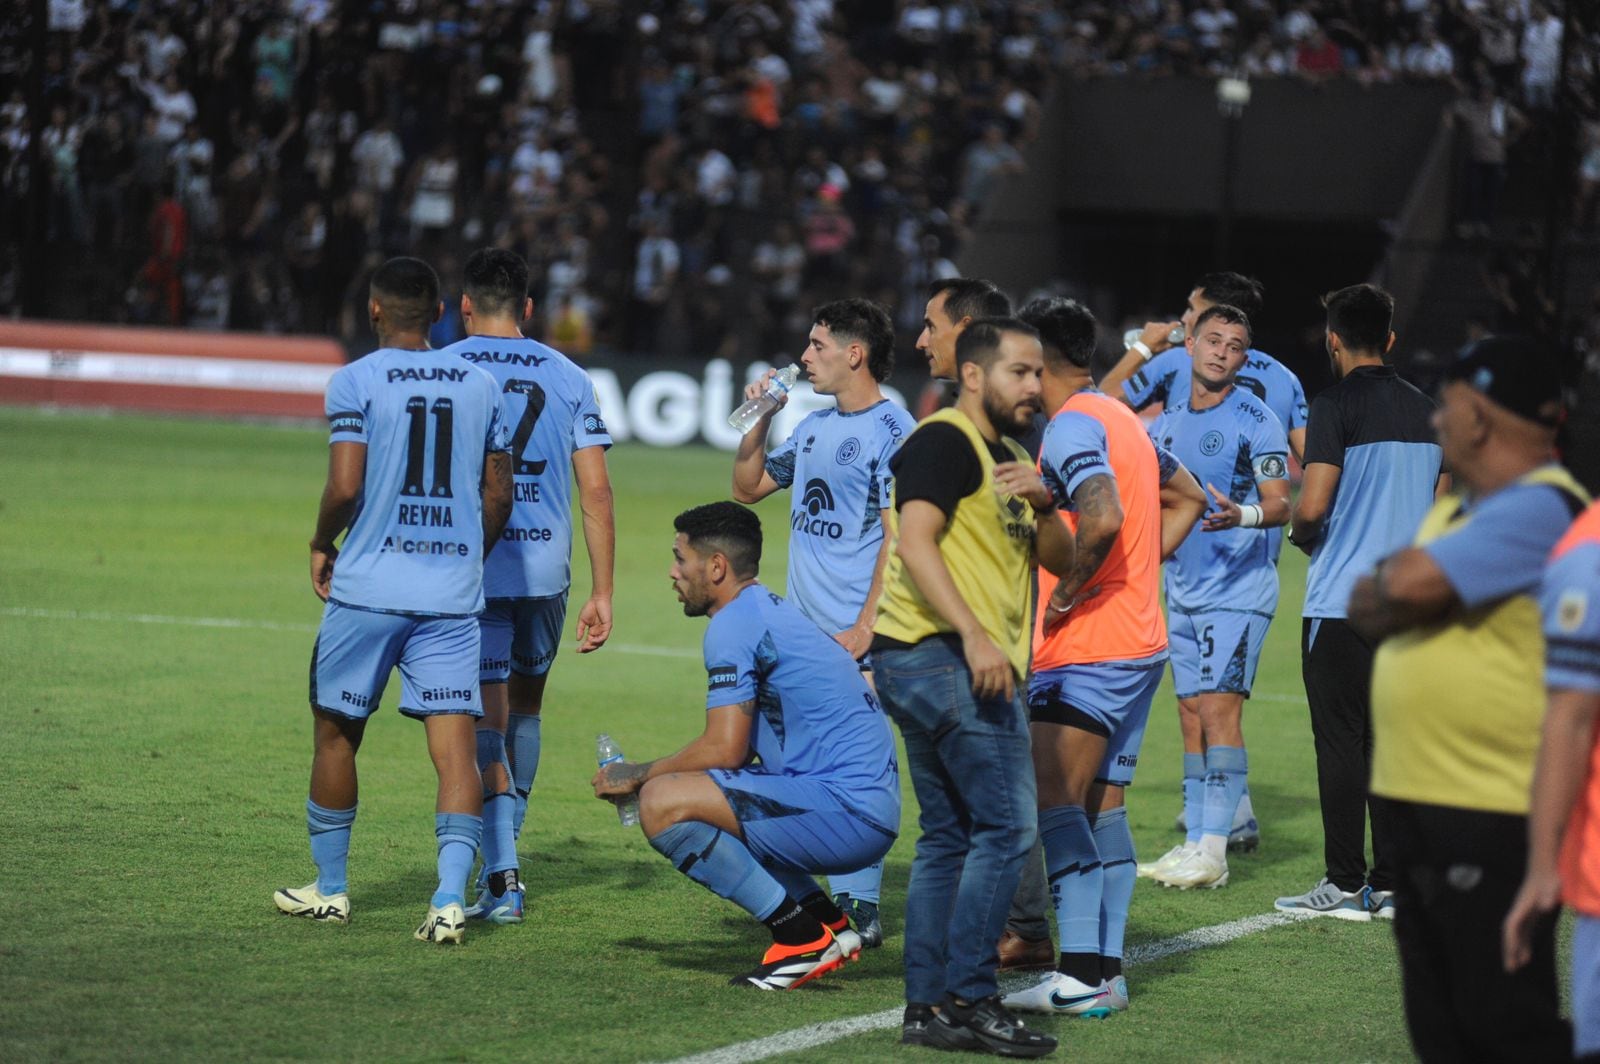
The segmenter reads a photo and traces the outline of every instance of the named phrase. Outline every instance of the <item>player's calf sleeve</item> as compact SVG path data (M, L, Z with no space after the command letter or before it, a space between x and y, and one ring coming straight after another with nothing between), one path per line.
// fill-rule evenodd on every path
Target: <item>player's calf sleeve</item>
M1224 746L1211 746L1205 754L1206 767L1203 836L1221 836L1223 847L1233 824L1234 814L1245 786L1247 775L1247 758L1244 748Z
M1099 813L1094 820L1093 833L1103 870L1103 889L1100 920L1100 955L1121 960L1128 914L1136 881L1135 850L1125 806Z
M509 756L512 787L516 801L514 817L514 835L519 837L525 819L529 795L537 773L541 746L541 716L512 713L509 717L505 739L507 752Z
M438 843L438 867L439 885L431 903L435 908L452 902L463 903L467 878L482 837L483 817L458 813L437 813L435 830Z
M1186 842L1198 843L1202 835L1206 769L1205 754L1183 753L1183 792L1186 827Z
M1057 918L1064 973L1092 984L1099 980L1100 918L1104 881L1102 862L1086 812L1082 806L1059 806L1039 811L1039 830L1044 846L1049 887Z
M308 798L306 805L307 823L312 858L318 869L317 890L325 896L347 892L347 858L352 827L357 813L357 805L341 810L326 809Z
M858 871L828 877L829 889L834 896L846 894L853 900L868 902L873 905L880 905L883 863L881 860Z
M517 868L515 827L516 797L509 789L492 793L486 779L483 805L482 874L485 879L491 874ZM504 736L492 729L477 729L477 763L481 773L496 764L501 765L509 782L512 777L507 759Z
M649 840L651 845L670 860L679 871L716 894L738 905L758 920L765 921L782 905L787 895L786 891L752 856L740 840L702 822L688 821L669 826Z

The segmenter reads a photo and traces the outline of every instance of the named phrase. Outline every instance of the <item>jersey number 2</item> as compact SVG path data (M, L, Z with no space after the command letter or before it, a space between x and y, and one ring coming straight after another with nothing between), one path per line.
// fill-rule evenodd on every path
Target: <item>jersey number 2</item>
M408 496L452 497L451 482L451 464L453 417L453 404L450 398L436 398L431 408L436 424L434 457L431 488L425 492L423 485L423 470L426 447L428 405L425 396L413 396L407 400L405 408L410 420L407 463L401 495Z
M512 451L515 461L514 474L537 476L543 473L547 464L546 460L528 458L525 453L535 426L546 404L546 392L537 382L520 379L507 380L503 390L505 394L519 394L526 397L526 404L513 436Z

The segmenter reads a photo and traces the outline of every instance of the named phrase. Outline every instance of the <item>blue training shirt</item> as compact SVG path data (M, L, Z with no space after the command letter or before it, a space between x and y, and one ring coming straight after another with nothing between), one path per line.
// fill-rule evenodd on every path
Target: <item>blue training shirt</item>
M916 424L909 412L888 399L849 414L831 408L808 414L785 441L768 454L764 468L780 487L791 489L791 531L786 595L803 613L832 636L855 624L868 594L884 534L880 512L890 505L892 477L888 460Z
M1109 447L1103 423L1088 415L1077 411L1062 411L1051 419L1045 429L1039 453L1039 467L1042 478L1062 508L1075 511L1072 495L1084 481L1095 475L1105 475L1116 481L1109 462Z
M366 445L365 477L360 506L335 563L330 599L341 605L368 610L446 617L472 616L483 609L483 524L481 486L486 453L510 448L510 433L493 377L444 352L385 348L339 369L330 380L325 401L331 443L352 442Z
M1149 428L1156 445L1170 451L1196 478L1204 489L1210 484L1237 504L1260 503L1259 481L1288 480L1288 448L1285 430L1275 415L1249 390L1234 386L1219 405L1200 411L1191 410L1189 394L1173 398ZM1237 527L1219 532L1192 531L1168 562L1164 577L1169 608L1185 614L1224 609L1244 610L1270 616L1275 611L1278 593L1275 546L1268 529Z
M1345 618L1354 582L1381 559L1409 544L1431 506L1442 467L1442 450L1435 441L1430 421L1435 404L1388 366L1360 366L1318 395L1312 404L1304 457L1305 464L1329 464L1340 468L1339 480L1311 555L1303 613L1307 618Z
M571 581L570 562L573 538L571 455L579 449L592 446L609 448L612 442L600 413L593 385L584 370L558 351L533 339L474 336L442 349L485 369L499 385L510 427L515 491L513 509L502 537L485 566L485 597L492 601L547 597L566 593Z
M1547 688L1600 693L1600 539L1582 539L1554 556L1544 572L1541 590L1541 612L1546 643L1545 683Z
M752 583L712 617L703 640L703 654L708 675L707 710L753 700L757 706L749 744L764 773L803 777L826 784L840 802L868 823L892 835L898 832L900 805L898 771L893 738L888 722L849 653L790 603L758 583Z

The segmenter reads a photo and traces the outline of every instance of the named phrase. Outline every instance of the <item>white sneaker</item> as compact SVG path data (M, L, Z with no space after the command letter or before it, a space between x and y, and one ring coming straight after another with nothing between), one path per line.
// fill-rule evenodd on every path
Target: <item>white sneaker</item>
M1150 862L1136 864L1136 874L1138 878L1153 878L1156 872L1167 870L1175 866L1195 849L1191 844L1184 842L1173 847L1163 855Z
M1125 977L1119 975L1107 981L1109 992L1108 1002L1113 1012L1126 1011L1130 1005L1127 983Z
M1152 874L1151 878L1164 886L1175 887L1182 890L1195 889L1215 889L1226 885L1230 876L1226 860L1215 857L1201 849L1195 849L1175 865Z
M1093 1018L1102 1018L1114 1011L1111 989L1106 981L1090 986L1059 972L1050 972L1035 986L1007 995L1002 1001L1002 1005L1012 1010L1061 1015L1072 1015Z
M280 889L274 893L273 899L276 906L283 914L305 917L321 922L348 924L350 916L350 907L347 893L323 895L314 882L304 887Z
M419 940L440 943L462 944L466 923L466 917L462 905L453 902L442 907L430 907L427 916L413 935Z

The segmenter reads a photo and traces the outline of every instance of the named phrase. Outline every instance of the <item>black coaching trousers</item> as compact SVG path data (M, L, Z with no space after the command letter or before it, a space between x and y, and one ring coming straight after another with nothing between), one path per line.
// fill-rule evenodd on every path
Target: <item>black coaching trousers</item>
M1305 619L1302 631L1302 674L1310 711L1316 759L1327 878L1343 892L1358 893L1364 884L1385 891L1393 889L1389 837L1378 808L1371 810L1373 862L1369 876L1365 859L1368 793L1373 744L1370 698L1374 646L1341 619Z
M1560 1016L1555 959L1555 913L1535 933L1531 963L1513 975L1502 967L1501 927L1526 871L1526 817L1374 798L1394 844L1395 934L1401 960L1405 1014L1414 1049L1423 1063L1468 1061L1562 1062L1572 1059L1571 1029Z

